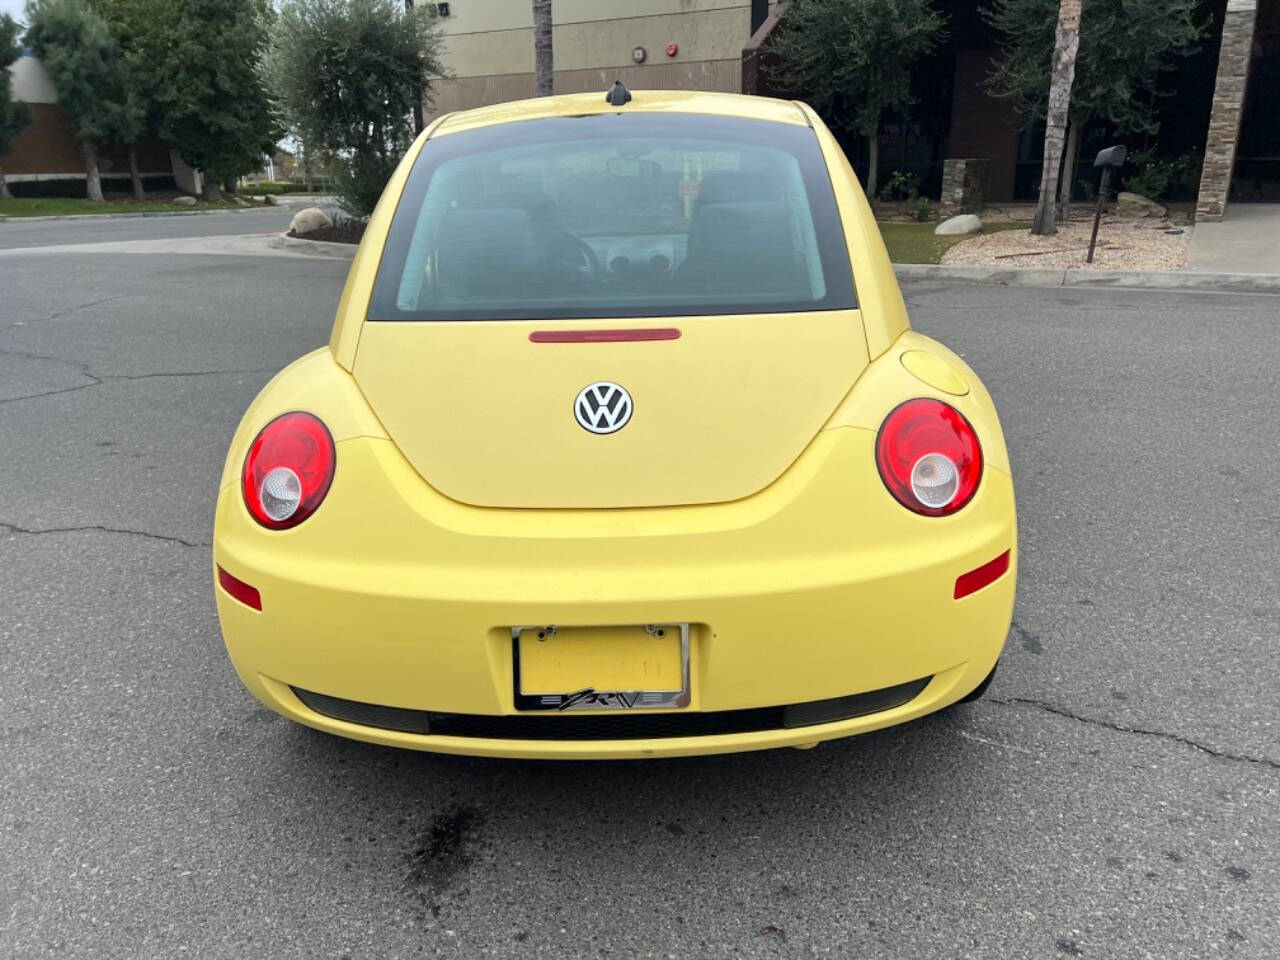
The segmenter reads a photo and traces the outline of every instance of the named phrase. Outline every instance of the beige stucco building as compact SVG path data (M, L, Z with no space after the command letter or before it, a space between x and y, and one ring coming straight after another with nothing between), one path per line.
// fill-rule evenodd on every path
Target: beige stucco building
M556 93L603 91L616 79L633 88L693 89L738 92L742 90L743 52L772 5L753 0L553 0L554 85ZM533 96L535 88L531 0L454 0L441 6L449 11L440 21L446 35L444 61L453 78L438 85L428 115Z

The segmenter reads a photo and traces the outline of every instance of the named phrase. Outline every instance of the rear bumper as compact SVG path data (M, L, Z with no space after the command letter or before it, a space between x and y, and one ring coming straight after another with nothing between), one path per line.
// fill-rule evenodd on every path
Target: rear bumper
M987 675L1001 652L1012 612L1016 566L993 584L959 601L952 599L956 577L1015 547L1014 500L1009 476L990 468L974 501L952 518L918 518L893 502L874 473L871 432L843 427L821 434L792 469L766 491L744 501L710 506L622 511L522 511L477 509L446 500L422 483L389 441L361 437L340 443L334 487L316 516L289 532L262 531L246 514L235 483L220 491L214 562L261 591L263 610L254 611L214 588L228 652L247 687L267 705L292 719L329 732L387 745L454 753L518 757L596 758L689 755L807 744L889 726L932 712L964 696ZM705 735L571 740L412 733L345 721L306 706L293 688L357 703L450 715L515 718L510 629L515 624L601 625L691 623L691 712L745 711L840 698L932 678L909 702L836 722Z

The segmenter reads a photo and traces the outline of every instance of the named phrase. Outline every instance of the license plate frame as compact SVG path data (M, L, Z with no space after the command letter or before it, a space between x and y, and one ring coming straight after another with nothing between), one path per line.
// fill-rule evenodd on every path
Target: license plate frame
M585 710L624 712L628 710L677 709L689 706L691 700L690 671L690 628L688 623L654 623L635 626L651 634L661 630L679 630L681 688L677 690L597 690L591 687L555 693L525 693L522 689L520 653L522 635L530 632L556 634L556 626L527 626L511 628L513 673L513 696L516 710L563 712Z

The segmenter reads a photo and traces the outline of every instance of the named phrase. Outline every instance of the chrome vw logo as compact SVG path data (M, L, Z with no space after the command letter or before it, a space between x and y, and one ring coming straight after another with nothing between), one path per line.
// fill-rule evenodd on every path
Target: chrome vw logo
M619 430L629 422L633 411L633 401L627 390L617 383L606 381L598 381L588 385L579 392L574 403L574 411L577 421L584 429L596 434L610 434Z

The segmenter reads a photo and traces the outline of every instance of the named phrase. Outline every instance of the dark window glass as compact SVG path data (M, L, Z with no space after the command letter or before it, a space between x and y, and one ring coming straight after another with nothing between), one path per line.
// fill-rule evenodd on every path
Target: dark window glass
M638 113L531 120L441 136L424 147L395 213L374 290L370 320L433 320L649 317L842 309L856 305L850 267L830 180L813 131L801 126L700 115L676 116Z

